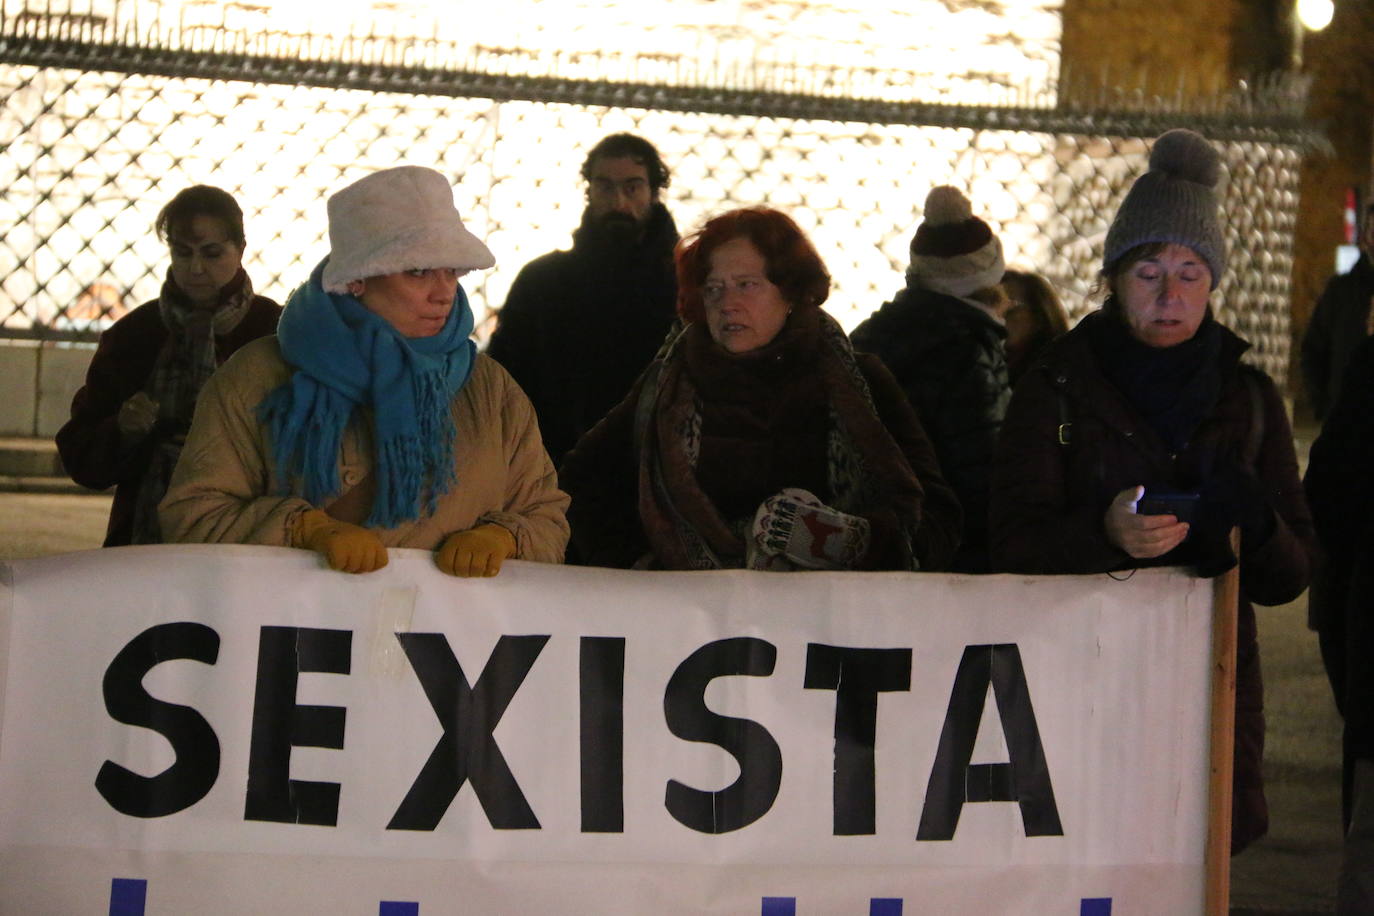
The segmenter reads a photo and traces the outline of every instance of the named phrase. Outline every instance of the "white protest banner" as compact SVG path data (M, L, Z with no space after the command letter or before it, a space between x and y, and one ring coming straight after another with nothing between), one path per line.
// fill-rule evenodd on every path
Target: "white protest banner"
M0 913L763 913L1199 913L1205 883L1212 584L1163 569L1129 577L977 577L890 573L643 573L511 563L493 580L458 580L439 573L426 552L393 549L389 567L362 577L330 572L310 552L249 547L166 546L116 549L13 562L0 575Z

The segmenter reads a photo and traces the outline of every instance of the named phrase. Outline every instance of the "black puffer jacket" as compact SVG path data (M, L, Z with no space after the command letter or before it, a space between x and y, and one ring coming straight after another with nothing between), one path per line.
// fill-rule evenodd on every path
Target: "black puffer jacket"
M526 265L515 279L486 352L509 371L534 404L545 446L556 467L578 439L622 399L657 351L675 317L676 281L671 252L679 236L669 212L660 204L655 204L642 240L632 245L610 242L585 221L575 233L573 250L549 252Z
M941 469L963 506L964 527L961 547L951 567L958 572L987 571L988 531L988 488L994 451L1011 394L1004 348L1005 328L979 307L930 290L908 287L855 329L850 337L856 349L879 356L904 389L935 449Z

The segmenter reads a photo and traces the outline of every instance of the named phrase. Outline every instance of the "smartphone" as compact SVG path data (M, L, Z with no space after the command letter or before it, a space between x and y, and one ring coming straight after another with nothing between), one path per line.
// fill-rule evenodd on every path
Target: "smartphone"
M1144 494L1137 503L1136 512L1141 515L1173 515L1181 522L1192 523L1200 496L1199 492L1173 490L1158 488L1147 488Z

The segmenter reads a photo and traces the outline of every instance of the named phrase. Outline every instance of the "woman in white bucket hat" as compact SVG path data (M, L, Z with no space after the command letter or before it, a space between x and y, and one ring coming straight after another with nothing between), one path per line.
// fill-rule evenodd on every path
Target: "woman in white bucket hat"
M332 568L360 574L386 565L386 547L432 548L441 569L458 576L495 576L506 557L561 563L568 536L566 495L559 489L528 400L499 364L478 353L470 337L474 320L458 278L495 263L488 248L462 225L447 179L430 168L402 166L371 173L328 199L330 254L289 298L276 336L248 346L213 377L202 395L186 446L159 512L169 541L276 544L316 550Z

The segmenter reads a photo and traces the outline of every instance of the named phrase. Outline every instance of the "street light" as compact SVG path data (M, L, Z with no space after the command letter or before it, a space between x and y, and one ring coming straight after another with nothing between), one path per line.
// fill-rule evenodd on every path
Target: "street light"
M1329 25L1332 20L1334 12L1334 0L1297 0L1297 15L1303 27L1310 31L1320 31Z

